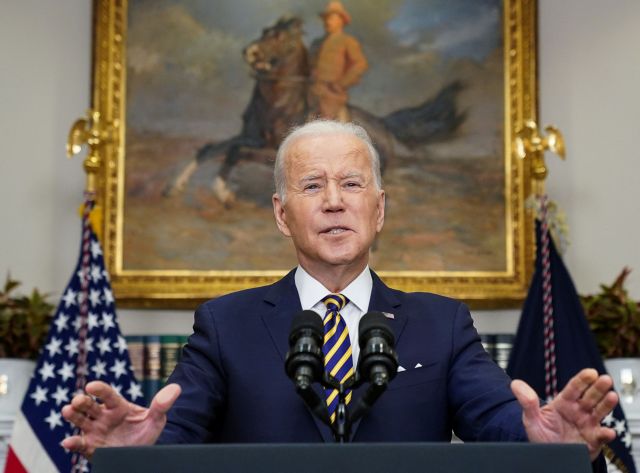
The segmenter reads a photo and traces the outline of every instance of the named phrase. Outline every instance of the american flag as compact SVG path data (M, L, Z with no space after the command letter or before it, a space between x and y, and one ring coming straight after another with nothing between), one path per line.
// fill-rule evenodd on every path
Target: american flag
M89 381L100 380L109 384L128 400L140 403L143 398L140 384L134 378L125 340L120 331L116 319L114 299L104 261L101 246L90 224L89 213L94 203L88 199L84 207L82 240L80 256L75 270L59 304L28 389L15 421L5 467L5 473L31 472L46 473L51 472L90 471L90 466L84 458L67 451L59 445L63 439L75 433L73 426L62 418L61 409Z
M578 295L569 273L555 247L553 240L548 239L548 264L549 278L547 283L551 291L548 299L551 304L554 323L552 327L556 370L553 374L557 377L557 390L561 390L571 378L582 369L589 367L594 368L600 373L607 373L593 335L590 330ZM545 398L549 390L548 361L545 357L543 302L545 265L543 257L545 245L541 243L545 229L537 222L536 235L537 247L536 268L522 314L507 369L507 373L513 378L519 378L531 385L541 398ZM631 451L632 437L622 408L619 403L601 423L615 430L617 437L603 449L606 459L619 470L625 473L637 473Z

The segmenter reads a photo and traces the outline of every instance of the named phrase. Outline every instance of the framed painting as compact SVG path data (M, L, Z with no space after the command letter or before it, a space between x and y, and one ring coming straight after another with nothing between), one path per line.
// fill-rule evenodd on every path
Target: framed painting
M121 307L192 307L204 299L277 280L296 264L292 244L276 230L271 206L273 161L280 133L310 117L309 89L314 75L313 44L323 44L324 26L320 14L327 6L327 1L276 0L268 3L249 0L95 0L93 108L111 128L111 140L98 151L104 164L99 179L99 201L104 210L103 245L112 283ZM365 0L344 0L350 21L344 29L359 45L368 66L348 92L347 116L369 129L384 158L383 182L387 197L386 223L371 253L371 265L392 288L435 292L463 299L475 307L503 307L522 301L532 272L534 248L532 217L524 205L531 188L529 166L514 156L511 142L526 119L536 119L536 83L535 2L531 0L387 0L373 4ZM282 103L297 103L298 115L281 107ZM285 56L295 49L298 57Z

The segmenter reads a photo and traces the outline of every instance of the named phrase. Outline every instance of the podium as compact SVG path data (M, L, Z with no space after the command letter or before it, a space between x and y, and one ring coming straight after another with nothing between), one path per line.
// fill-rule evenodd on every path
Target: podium
M97 449L92 460L94 473L133 471L137 473L148 472L166 473L186 471L193 473L323 473L331 472L365 473L468 473L472 472L517 473L588 473L592 472L587 450L584 445L568 444L490 443L449 444L444 443L354 443L350 444L227 444L205 445L164 445L145 447L126 447Z

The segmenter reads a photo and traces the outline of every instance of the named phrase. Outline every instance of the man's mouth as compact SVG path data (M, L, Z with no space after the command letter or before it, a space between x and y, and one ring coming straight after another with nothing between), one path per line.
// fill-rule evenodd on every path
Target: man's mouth
M336 235L349 231L349 229L344 227L331 227L321 232L332 235Z

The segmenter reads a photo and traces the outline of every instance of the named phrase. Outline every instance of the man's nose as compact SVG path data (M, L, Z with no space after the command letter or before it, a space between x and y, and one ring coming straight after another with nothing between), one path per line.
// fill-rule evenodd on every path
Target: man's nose
M339 211L343 210L344 205L342 191L341 186L337 183L329 182L325 189L324 198L324 211Z

